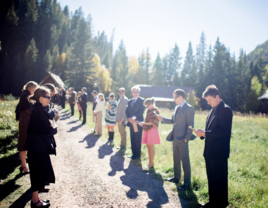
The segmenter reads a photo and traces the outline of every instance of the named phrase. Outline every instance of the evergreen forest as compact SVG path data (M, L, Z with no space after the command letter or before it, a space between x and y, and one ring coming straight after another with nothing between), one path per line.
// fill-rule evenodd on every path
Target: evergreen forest
M1 0L0 5L0 67L1 71L0 82L0 93L20 96L23 85L30 80L40 82L50 71L60 76L67 86L80 90L83 87L87 87L89 91L95 89L107 95L111 92L117 92L119 87L125 87L130 98L130 87L137 84L164 86L187 86L194 87L198 103L195 108L207 109L206 101L201 98L205 87L214 83L219 89L223 99L233 110L243 112L258 112L260 103L257 99L268 88L268 67L267 63L268 51L268 41L261 45L248 55L242 48L239 54L235 54L217 38L213 46L207 45L205 33L201 33L199 45L194 46L189 42L187 53L182 55L178 44L174 44L170 52L161 57L159 53L156 59L152 60L149 47L145 50L141 49L140 57L129 57L123 39L118 47L113 45L113 32L109 37L105 31L100 31L94 36L92 30L93 25L91 15L85 16L81 7L72 14L67 6L62 7L56 0Z

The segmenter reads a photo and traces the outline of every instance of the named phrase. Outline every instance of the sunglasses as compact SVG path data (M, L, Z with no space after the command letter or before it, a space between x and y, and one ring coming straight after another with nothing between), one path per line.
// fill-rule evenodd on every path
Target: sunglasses
M48 96L41 96L44 98L50 99L52 97Z

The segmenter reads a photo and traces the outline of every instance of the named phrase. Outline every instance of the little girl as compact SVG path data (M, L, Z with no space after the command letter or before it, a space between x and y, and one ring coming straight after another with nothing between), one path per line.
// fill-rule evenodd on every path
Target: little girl
M154 101L154 99L149 98L144 101L144 104L147 109L148 109L146 115L145 121L138 124L143 127L143 131L142 144L147 144L149 159L148 169L149 168L153 168L154 166L154 158L155 154L154 145L156 144L160 144L160 136L158 130L159 121L156 114L160 114L160 113L159 109L155 106Z

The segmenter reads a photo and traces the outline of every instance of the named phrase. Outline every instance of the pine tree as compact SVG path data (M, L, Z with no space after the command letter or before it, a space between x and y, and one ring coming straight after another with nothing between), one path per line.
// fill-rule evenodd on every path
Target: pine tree
M79 20L74 36L74 41L71 46L70 64L69 65L67 75L67 82L68 82L70 86L72 86L77 89L82 89L80 88L85 87L92 88L94 85L94 78L95 80L93 69L94 66L92 62L93 54L92 52L91 33L88 25L84 18L83 18Z
M151 58L149 52L149 48L147 48L146 56L145 61L145 73L146 77L145 80L145 84L147 84L147 86L150 82L150 65L151 67L150 58Z
M24 57L24 61L23 65L25 70L25 76L24 81L26 84L26 82L31 80L35 80L36 70L36 63L38 55L38 49L36 47L34 38L31 39L30 44L27 49Z
M183 69L181 73L181 84L184 86L190 86L195 87L197 79L197 75L195 63L193 54L193 50L192 47L191 42L189 42L188 49L186 53L186 57L185 57Z
M160 57L159 52L158 54L154 64L153 68L151 84L157 86L164 86L165 82L164 84L164 74L162 61Z
M174 84L173 82L174 76L178 77L180 74L181 66L181 60L179 48L176 43L175 45L171 52L169 56L169 64L168 69L166 75L166 80L168 85L172 85ZM177 83L177 85L180 85L180 83ZM178 73L178 76L177 75Z

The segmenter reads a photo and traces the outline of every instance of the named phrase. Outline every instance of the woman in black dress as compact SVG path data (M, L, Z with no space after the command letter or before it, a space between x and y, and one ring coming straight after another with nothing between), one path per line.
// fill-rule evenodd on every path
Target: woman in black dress
M33 194L32 193L31 207L49 207L50 205L48 200L45 201L39 198L38 191L44 188L45 184L55 183L55 178L54 173L49 154L56 154L55 150L56 146L54 136L57 132L57 128L53 127L50 121L50 115L46 111L44 107L48 105L50 101L50 93L49 89L43 87L39 87L35 90L33 95L29 97L29 101L34 102L33 109L31 113L30 119L27 131L27 137L25 147L28 151L28 161L30 172L31 187Z

